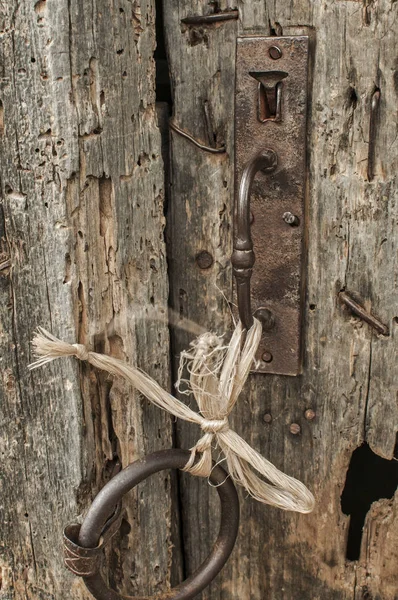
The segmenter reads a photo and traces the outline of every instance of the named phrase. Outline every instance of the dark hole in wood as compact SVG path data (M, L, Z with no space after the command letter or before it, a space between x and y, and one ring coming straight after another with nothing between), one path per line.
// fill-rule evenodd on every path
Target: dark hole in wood
M172 103L172 98L170 76L164 34L164 22L162 0L156 0L156 48L154 53L154 57L156 66L156 102L167 102L171 107Z
M360 559L360 553L363 530L366 516L373 502L383 498L392 499L398 485L398 463L396 459L388 460L381 457L373 452L368 444L364 443L353 452L347 474L345 486L341 498L341 506L343 513L350 516L350 521L346 554L347 560L354 561Z

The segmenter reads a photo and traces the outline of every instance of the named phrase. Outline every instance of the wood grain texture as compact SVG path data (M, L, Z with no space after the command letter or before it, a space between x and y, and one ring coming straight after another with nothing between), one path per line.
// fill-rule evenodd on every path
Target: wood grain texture
M166 32L173 88L175 122L203 142L225 141L227 153L217 156L200 151L172 132L172 179L169 220L171 297L174 310L204 328L221 332L231 327L228 307L220 292L232 299L230 269L233 149L233 90L235 38L237 34L309 34L313 40L313 55L308 144L309 148L307 250L308 264L304 332L304 369L301 377L252 376L239 402L233 423L241 435L285 472L303 480L316 494L317 506L313 514L305 516L284 513L243 498L241 535L232 558L220 577L201 596L203 600L262 600L267 596L283 600L309 598L313 600L372 599L395 600L397 596L396 557L397 534L393 519L397 509L396 500L380 500L368 513L359 562L345 560L349 518L342 513L340 500L352 452L366 440L377 454L391 460L394 454L398 418L396 365L398 332L396 323L397 271L397 158L396 86L397 26L395 4L385 0L365 4L349 1L299 2L253 0L239 3L240 21L207 26L188 27L180 23L183 17L212 11L206 2L190 1L171 7L164 3ZM182 480L183 534L187 570L192 570L207 552L215 521L214 495L198 482ZM350 291L390 327L390 337L378 336L369 326L352 317L338 302L337 295L342 288ZM376 141L375 179L367 182L367 162L371 97L377 87L381 90L381 106ZM198 433L182 423L178 427L178 444L190 448ZM200 271L194 258L202 248L210 252L215 259L211 268ZM174 354L187 345L191 337L181 328L173 329ZM205 101L211 109L213 119L210 139L203 111ZM293 435L289 429L292 423L300 424L301 434ZM314 410L314 420L304 418L305 409ZM273 416L270 423L263 422L264 413Z
M230 255L232 251L231 236L231 221L233 178L232 158L229 153L214 154L201 150L172 130L170 134L171 178L168 219L168 250L171 306L176 317L173 329L172 348L176 367L180 351L188 346L192 337L191 326L195 334L204 330L222 331L230 329L230 317L221 290L230 290L231 278ZM166 43L169 49L170 70L173 88L174 123L203 144L211 147L232 146L234 100L232 90L234 71L233 56L236 32L236 20L204 27L191 27L180 23L181 19L191 14L201 14L201 3L179 3L171 9L164 3ZM191 573L207 555L216 535L218 504L216 490L209 490L205 481L183 475L181 479L182 536L186 572ZM195 427L187 427L178 421L176 443L183 448L193 447L201 432ZM201 252L208 252L214 261L211 267L202 269L196 259ZM218 579L202 594L202 598L218 598L220 584ZM221 579L227 582L231 572L227 566Z
M2 385L1 390L1 520L0 599L89 600L83 584L64 569L61 544L63 526L79 517L108 478L118 457L124 466L142 454L171 445L171 426L169 417L152 407L128 386L67 359L30 374L26 366L32 360L30 342L35 327L42 324L57 335L138 364L164 385L169 386L169 355L167 317L167 281L163 228L164 177L155 109L154 78L154 7L152 1L127 1L30 0L0 2L0 111L1 191L0 248ZM113 584L130 593L152 593L169 587L171 498L169 474L163 473L142 485L126 502L124 523L108 554Z

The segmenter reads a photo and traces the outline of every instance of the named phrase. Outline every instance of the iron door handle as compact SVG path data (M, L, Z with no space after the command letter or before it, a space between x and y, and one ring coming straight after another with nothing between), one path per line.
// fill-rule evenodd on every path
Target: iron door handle
M190 451L175 449L158 451L133 463L121 471L107 483L94 500L84 520L82 525L70 525L64 531L65 565L76 575L82 576L87 588L97 600L134 600L134 597L121 595L107 586L100 572L104 545L110 537L109 533L115 533L115 516L110 518L124 495L139 483L151 475L165 469L184 469L191 455ZM144 598L160 600L189 600L193 598L209 585L223 567L232 551L237 537L239 522L239 502L237 493L231 478L219 465L214 465L209 478L210 482L216 487L221 503L221 510L219 534L211 553L198 569L183 582L173 589L162 594Z
M258 172L271 173L277 168L277 155L273 150L265 149L256 154L246 165L243 171L240 183L235 217L234 240L234 249L231 259L237 286L237 296L239 317L245 329L249 330L253 323L253 316L251 306L251 288L250 281L255 260L251 230L250 196L254 180Z

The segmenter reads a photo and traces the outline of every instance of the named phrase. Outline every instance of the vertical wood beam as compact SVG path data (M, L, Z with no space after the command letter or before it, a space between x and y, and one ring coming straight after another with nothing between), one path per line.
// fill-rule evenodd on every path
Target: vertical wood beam
M83 3L76 0L40 0L36 2L8 2L1 7L0 149L2 206L0 224L1 246L1 337L2 375L1 426L2 515L0 527L3 550L0 565L2 599L89 599L82 582L64 570L61 543L63 526L81 515L107 479L118 457L124 466L144 453L172 446L170 418L151 406L127 385L67 359L30 374L26 367L32 359L30 343L35 326L43 325L62 338L87 344L92 348L140 365L165 386L169 385L169 343L167 323L167 285L163 210L164 178L156 116L153 54L155 46L155 14L153 2L130 1ZM169 473L163 473L142 485L125 503L126 517L108 556L111 583L123 591L139 595L167 589L169 579L171 498Z

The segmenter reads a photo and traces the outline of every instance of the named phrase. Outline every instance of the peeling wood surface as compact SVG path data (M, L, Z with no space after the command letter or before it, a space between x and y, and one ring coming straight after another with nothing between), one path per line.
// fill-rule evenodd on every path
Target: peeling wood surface
M171 7L164 1L166 35L173 89L175 123L205 144L226 145L226 154L214 155L201 151L171 131L172 174L169 219L171 304L181 317L198 322L202 328L223 332L231 327L228 305L221 293L232 299L230 271L233 144L233 91L235 35L239 34L309 34L313 41L313 76L309 114L308 259L304 336L304 368L302 377L252 376L235 412L233 424L244 437L282 470L305 481L317 497L317 508L311 516L292 515L243 499L240 537L232 558L218 579L201 596L203 600L263 600L265 596L285 600L305 598L335 600L349 599L396 600L398 594L396 567L397 533L393 517L397 509L396 500L379 500L368 513L359 561L346 561L349 518L342 513L340 500L352 452L366 440L374 452L387 459L393 459L398 419L396 363L398 333L396 319L398 237L397 188L397 8L393 2L309 1L266 3L262 0L239 2L240 20L191 27L180 22L184 17L212 12L207 2L187 1ZM181 481L184 555L189 573L207 553L214 531L214 494L199 483L185 477ZM380 336L342 307L336 296L341 289L350 291L390 327L390 337ZM370 105L376 87L382 92L375 152L375 178L367 182ZM177 424L179 445L190 448L198 434L185 424ZM174 356L189 343L190 335L176 326L172 337ZM215 259L209 269L200 269L194 257L204 249ZM292 422L300 425L301 433L294 436L289 429ZM316 418L307 421L304 412L312 408ZM227 9L224 0L218 8Z
M1 301L0 337L2 369L1 405L0 598L4 600L89 600L82 582L64 569L61 544L63 526L81 516L109 476L118 457L124 466L145 453L172 445L170 418L154 408L124 384L67 359L30 374L26 367L32 360L30 342L35 327L41 324L62 338L87 344L92 348L138 364L165 386L169 385L169 357L167 315L167 286L163 212L164 178L155 108L153 51L155 46L154 7L152 2L129 1L85 3L73 0L10 1L0 3L0 150L1 154L0 271ZM126 502L125 520L108 556L112 571L111 583L134 594L153 593L168 587L171 556L170 520L172 511L169 473L163 473L142 485Z

